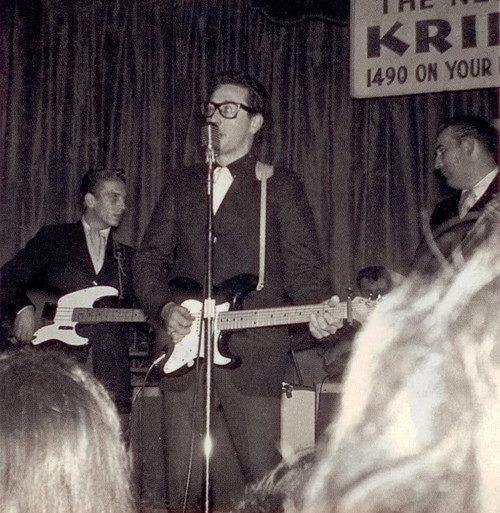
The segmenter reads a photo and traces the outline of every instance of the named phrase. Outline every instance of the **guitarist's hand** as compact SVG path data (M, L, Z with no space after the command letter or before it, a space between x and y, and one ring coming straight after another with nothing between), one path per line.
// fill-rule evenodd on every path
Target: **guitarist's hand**
M309 323L309 329L314 338L320 339L333 334L343 325L343 319L334 316L327 312L322 315L317 315L313 314ZM338 296L331 296L333 297L326 301L324 303L331 307L335 307L340 301Z
M171 339L174 344L176 344L182 340L185 335L189 334L191 326L194 320L194 318L186 308L171 302L164 305L161 312L161 316L163 320L164 328L167 334Z
M35 318L34 307L30 305L26 307L19 311L15 318L14 323L13 330L13 334L17 341L23 343L30 343L33 337L35 331L36 323Z

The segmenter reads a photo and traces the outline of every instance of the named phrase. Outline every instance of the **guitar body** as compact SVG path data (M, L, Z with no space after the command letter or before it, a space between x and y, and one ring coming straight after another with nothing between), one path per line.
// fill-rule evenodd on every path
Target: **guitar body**
M107 296L118 296L118 291L114 287L106 286L95 286L76 291L62 296L57 302L57 306L54 316L53 323L42 327L35 332L31 344L36 345L53 340L56 340L72 346L82 346L88 344L88 339L77 334L76 329L77 322L73 320L72 316L74 308L92 308L95 302L101 298ZM39 311L40 307L35 310Z
M197 282L188 278L175 278L169 282L169 286L175 290L177 301L181 300L181 306L186 307L195 319L191 327L190 333L174 346L163 368L166 374L181 372L193 366L197 358L203 358L205 354L205 331L202 320L203 316L203 306L202 297L203 287ZM224 366L237 364L238 360L232 357L223 355L220 350L220 331L217 324L218 314L230 310L241 309L244 299L251 291L255 290L258 281L256 276L249 274L241 274L225 281L221 284L214 287L214 297L216 301L214 326L214 337L213 360L214 364ZM160 345L164 346L167 337L165 331L159 330ZM193 295L197 295L199 299L192 299ZM191 298L182 301L186 296Z
M218 365L238 364L239 360L221 352L223 341L219 340L219 335L223 332L254 328L286 325L309 322L312 315L321 315L328 312L330 316L344 319L364 321L370 309L365 298L356 298L331 306L325 303L296 306L282 306L248 310L241 310L244 299L256 288L257 278L250 274L242 274L225 281L214 289L214 297L216 301L213 324L215 345L213 351L214 363ZM188 309L194 318L190 331L187 335L172 347L165 331L157 330L158 346L170 348L170 354L167 350L167 359L163 369L167 375L193 366L194 362L205 354L204 339L203 304L200 299L192 299L193 294L202 292L202 287L191 279L182 278L171 281L169 285L174 291L176 302Z

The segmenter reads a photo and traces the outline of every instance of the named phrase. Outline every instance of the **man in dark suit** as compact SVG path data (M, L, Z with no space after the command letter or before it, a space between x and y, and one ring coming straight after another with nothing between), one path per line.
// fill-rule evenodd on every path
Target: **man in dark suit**
M98 285L114 286L120 293L120 298L107 298L100 301L98 306L124 306L132 299L131 248L116 241L112 230L119 225L125 208L126 191L124 174L118 169L91 170L83 177L81 188L84 207L83 217L78 222L44 226L39 231L16 256L2 267L1 273L3 312L13 318L13 335L20 343L30 343L36 328L35 309L27 293L32 289L40 289L58 297L82 289ZM77 332L92 342L82 347L60 347L90 369L107 388L113 397L121 414L130 413L131 395L130 374L128 354L129 327L117 324L78 325Z
M454 193L440 201L434 209L430 219L431 227L435 228L455 217L462 219L470 212L482 211L484 207L498 190L497 146L498 136L496 129L483 118L472 116L461 116L449 119L440 126L436 143L436 155L435 168L440 170L450 187L456 189Z
M449 186L455 189L453 193L439 202L434 209L430 218L431 233L417 247L412 267L424 273L431 274L435 272L448 262L452 261L454 255L469 232L474 226L486 206L491 202L498 190L497 144L498 135L496 129L483 118L472 116L459 116L448 120L440 126L436 143L436 156L435 167L445 178Z
M214 448L211 463L211 495L217 511L242 492L244 485L261 477L280 460L277 450L280 430L280 396L283 377L288 360L289 344L286 327L271 327L237 331L231 334L227 344L230 353L239 357L241 362L237 368L215 367L213 374L214 395L212 408ZM253 148L254 138L262 127L266 112L266 92L258 82L244 74L229 73L219 75L212 86L210 100L203 105L203 116L216 126L220 134L220 150L214 175L214 220L213 280L216 285L242 273L259 274L259 242L261 182L256 176L257 156ZM193 319L188 310L180 305L174 290L168 285L171 278L182 276L204 283L206 261L206 166L200 165L182 171L174 183L166 184L134 260L135 290L149 317L167 331L166 345L175 345L189 332ZM298 304L316 302L330 296L330 286L325 267L319 254L313 219L302 189L294 176L278 168L267 181L267 204L265 284L262 290L250 292L243 305L247 309L282 305L291 300ZM166 375L162 378L169 505L171 511L180 511L189 467L191 437L194 437L193 469L188 504L195 509L203 495L202 476L203 472L202 445L204 428L203 387L197 385L202 379L201 371L191 369L179 376Z

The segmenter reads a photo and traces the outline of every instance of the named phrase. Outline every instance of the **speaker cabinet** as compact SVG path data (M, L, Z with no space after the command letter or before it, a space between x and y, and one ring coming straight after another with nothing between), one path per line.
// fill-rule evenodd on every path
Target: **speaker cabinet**
M280 447L282 455L286 458L288 456L306 449L313 448L315 443L315 391L313 387L303 387L284 383L281 401L281 439Z
M332 421L333 421L339 410L342 386L340 383L334 382L326 382L316 385L316 410L315 433L315 438L316 442L321 438Z

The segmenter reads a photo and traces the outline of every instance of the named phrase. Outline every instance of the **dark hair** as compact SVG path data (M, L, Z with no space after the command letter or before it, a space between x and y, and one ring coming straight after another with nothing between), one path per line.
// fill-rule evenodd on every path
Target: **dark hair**
M361 269L357 274L356 278L356 282L357 286L361 289L361 282L364 278L370 281L377 281L380 279L385 279L390 287L391 285L391 278L389 273L384 266L368 266Z
M247 89L248 93L248 103L254 114L261 113L267 121L267 118L269 113L268 94L264 86L259 81L247 74L236 70L227 70L219 73L214 76L210 85L209 96L211 96L217 87L224 84L231 84L241 86Z
M0 355L0 503L5 511L16 513L67 513L71 511L86 513L132 513L134 509L130 485L130 463L122 438L119 418L116 409L104 387L74 361L55 351L29 348Z
M438 133L440 133L447 128L451 128L456 136L460 138L470 137L477 140L497 163L497 147L498 133L495 127L485 119L478 116L473 116L463 115L449 118L439 126Z
M118 180L125 184L126 182L124 170L120 168L101 168L97 169L91 169L83 176L81 184L80 191L82 198L88 193L95 194L99 185L106 181L113 180Z

